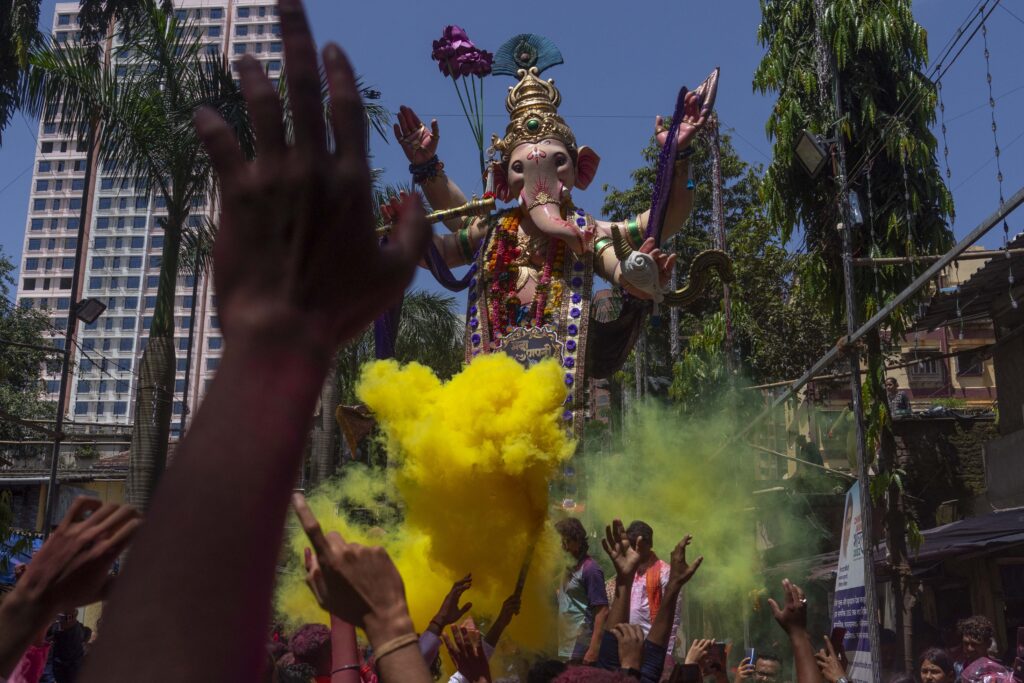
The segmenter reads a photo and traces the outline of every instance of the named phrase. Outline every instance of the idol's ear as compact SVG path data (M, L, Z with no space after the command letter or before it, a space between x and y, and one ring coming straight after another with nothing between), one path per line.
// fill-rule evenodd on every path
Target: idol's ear
M592 182L596 174L600 162L600 158L593 149L586 146L581 146L578 151L576 169L576 180L575 185L578 189L585 190Z
M507 175L505 167L499 163L494 163L492 166L493 173L494 191L496 199L503 202L507 202L511 201Z

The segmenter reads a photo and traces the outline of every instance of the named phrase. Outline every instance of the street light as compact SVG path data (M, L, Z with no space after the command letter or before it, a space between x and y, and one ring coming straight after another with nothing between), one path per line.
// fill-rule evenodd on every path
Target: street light
M804 129L794 151L802 165L810 176L814 179L820 173L828 157L828 150L819 136Z
M106 310L107 305L102 302L98 299L90 297L82 300L77 303L75 307L75 316L80 320L86 324L91 324Z

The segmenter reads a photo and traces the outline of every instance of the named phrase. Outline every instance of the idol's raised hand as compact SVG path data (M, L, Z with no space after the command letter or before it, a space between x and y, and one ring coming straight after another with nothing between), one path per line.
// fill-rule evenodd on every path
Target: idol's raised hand
M684 101L684 112L683 119L677 133L677 149L682 150L689 146L693 141L696 135L706 122L711 110L704 108L700 95L693 91L686 93ZM669 128L662 116L657 116L655 123L656 138L660 146L664 146L668 138Z
M414 164L423 164L430 160L436 153L439 140L439 129L437 120L432 120L429 129L423 124L417 114L410 108L402 105L398 115L398 122L394 124L394 134L409 161Z
M369 167L366 160L364 111L351 66L338 45L328 44L321 55L329 89L333 148L329 144L321 103L317 53L301 4L295 0L280 1L289 100L294 124L294 144L286 143L280 98L259 63L248 55L239 61L240 78L256 140L256 159L247 162L230 127L210 108L196 113L196 126L220 180L222 204L219 230L214 251L214 275L225 336L229 339L272 340L328 358L339 343L356 335L397 300L409 282L431 233L418 202L406 201L400 221L406 224L385 247L380 246L374 231Z

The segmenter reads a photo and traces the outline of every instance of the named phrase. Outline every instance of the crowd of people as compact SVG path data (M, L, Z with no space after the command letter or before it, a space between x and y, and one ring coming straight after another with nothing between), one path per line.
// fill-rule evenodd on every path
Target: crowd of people
M286 134L280 95L253 56L242 57L238 71L255 133L256 157L244 158L234 132L215 110L200 109L194 122L217 171L222 208L213 260L219 311L226 343L220 371L144 517L130 506L78 498L0 604L0 677L11 683L33 683L51 675L56 682L165 681L330 681L334 683L419 683L429 681L443 643L457 670L451 680L478 683L500 680L491 672L490 655L521 606L514 591L486 633L481 633L460 600L473 583L470 575L456 582L425 630L418 632L410 616L402 577L384 549L349 542L338 533L325 533L300 494L290 500L311 546L305 553L307 581L318 603L330 614L331 626L306 625L288 636L271 627L271 600L286 514L314 405L334 351L397 301L409 282L431 234L420 203L410 196L397 207L397 225L388 244L380 244L374 230L363 108L352 67L338 46L329 43L319 59L300 0L279 0L292 126ZM565 519L556 526L571 561L558 590L561 640L557 656L531 663L525 681L617 681L780 680L785 670L781 658L763 651L729 671L722 642L695 639L684 657L673 657L681 590L699 571L704 557L687 560L690 535L678 541L667 559L654 554L654 531L641 520L626 527L617 519L606 527L601 544L615 573L607 587L600 566L589 554L588 535L579 520ZM807 627L807 599L799 586L785 580L780 602L769 601L774 618L788 639L797 683L844 681L844 656L827 641L816 651ZM962 624L962 652L925 651L913 676L931 683L1005 673L987 654L993 626L976 617ZM78 607L104 600L103 624L94 635L72 617ZM325 122L321 97L321 67L329 88L331 118ZM122 572L113 577L111 566L127 553ZM360 646L355 630L364 632L368 647Z

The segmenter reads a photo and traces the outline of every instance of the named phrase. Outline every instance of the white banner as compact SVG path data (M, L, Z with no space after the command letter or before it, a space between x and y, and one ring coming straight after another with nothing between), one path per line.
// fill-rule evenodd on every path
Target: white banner
M844 646L848 660L847 673L849 680L858 683L872 683L867 614L865 602L864 555L865 534L858 484L854 484L847 493L843 521L842 535L838 562L832 620L833 628L845 628Z

